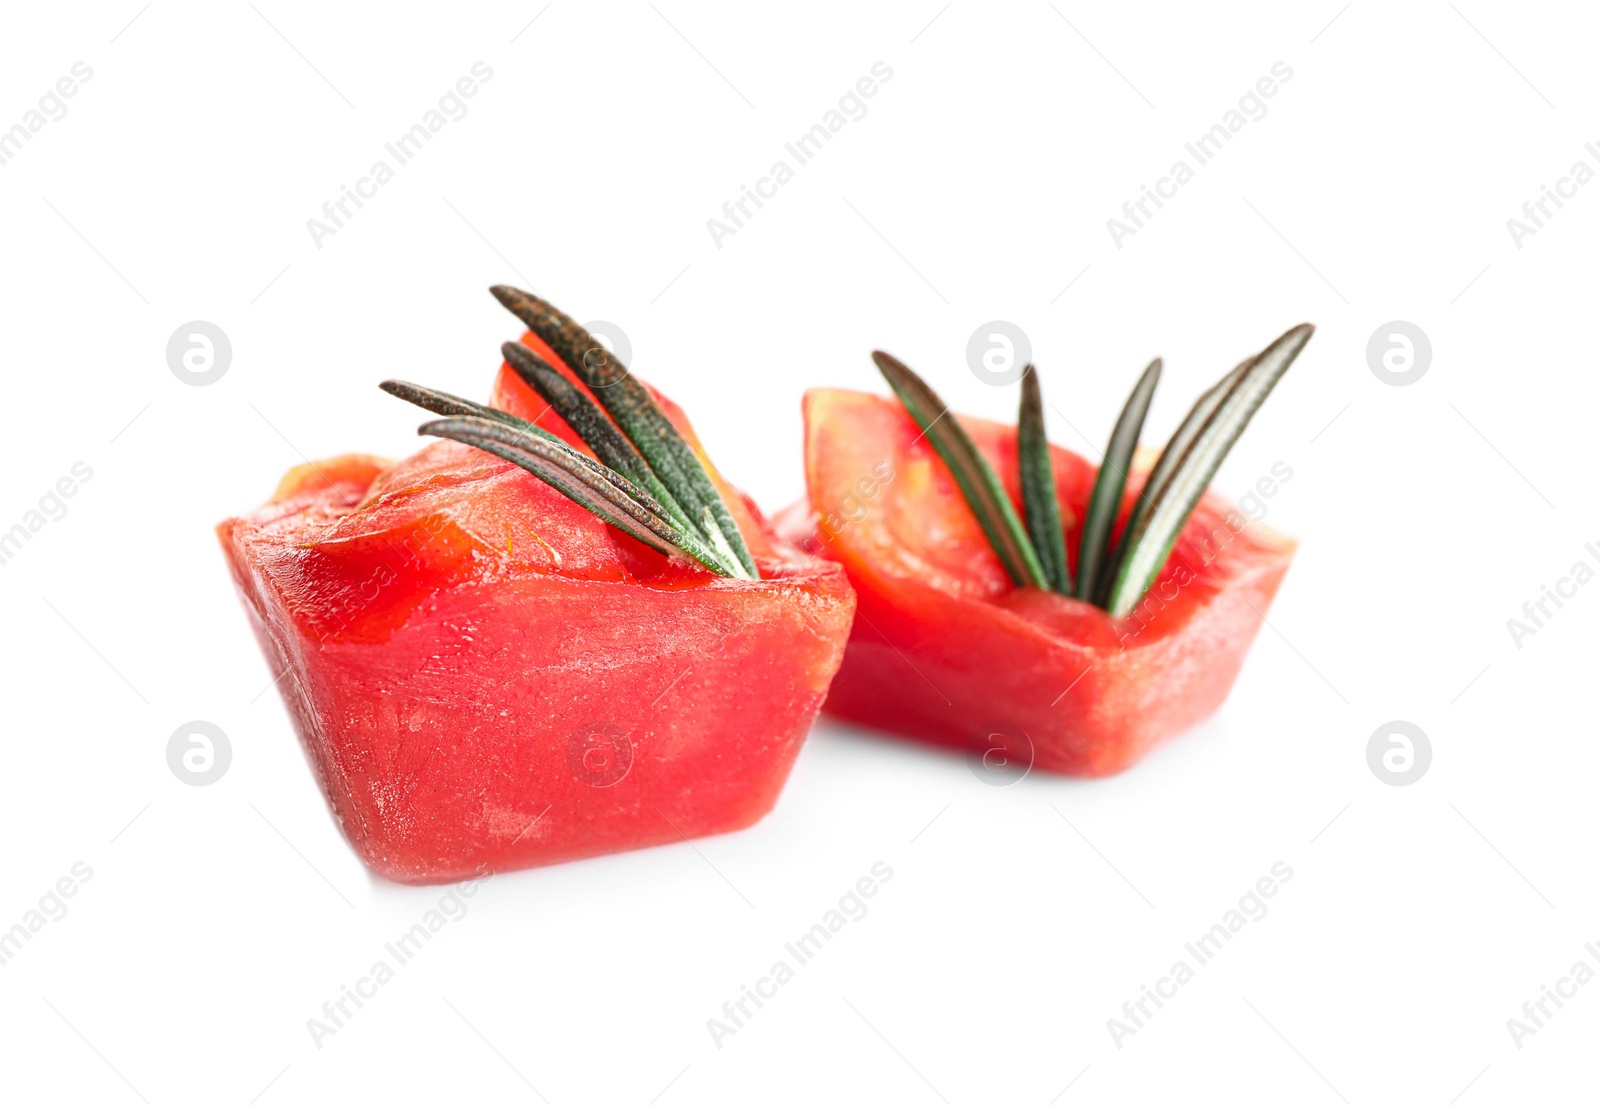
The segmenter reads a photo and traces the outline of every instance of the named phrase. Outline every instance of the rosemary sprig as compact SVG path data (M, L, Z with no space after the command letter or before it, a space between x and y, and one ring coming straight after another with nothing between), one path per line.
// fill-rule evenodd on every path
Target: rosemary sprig
M1064 534L1050 449L1046 436L1042 411L1042 395L1036 371L1030 363L1024 370L1018 424L1018 444L1019 466L1025 518L1029 534L1051 588L1062 594L1071 595L1073 588L1065 547Z
M737 554L731 547L720 529L716 526L709 507L702 510L701 528L709 537L710 546L733 577L744 577L748 576L738 559Z
M1103 561L1108 554L1112 529L1120 508L1131 462L1162 368L1162 361L1158 357L1149 364L1128 399L1114 427L1097 475L1081 538L1076 596L1091 601L1097 589Z
M661 505L623 476L555 439L532 435L497 420L476 416L460 416L428 422L419 428L419 434L452 439L503 458L534 474L593 515L662 553L687 558L722 576L743 576L736 561L730 566L698 539L682 532L666 519Z
M627 438L593 401L534 352L520 343L509 342L502 344L501 353L515 372L550 404L552 408L596 454L608 466L650 492L682 529L692 530L688 517L671 493L660 481L644 458Z
M1177 538L1221 464L1268 394L1310 339L1315 328L1307 323L1290 329L1259 354L1225 389L1195 435L1191 438L1163 487L1156 493L1139 535L1132 536L1107 598L1107 611L1114 617L1125 616L1135 608L1167 560Z
M560 442L557 437L536 425L512 414L442 391L396 379L379 382L380 389L426 410L445 417L469 416L492 420L531 435L555 442Z
M436 414L448 417L469 417L491 421L502 425L520 435L533 437L569 452L571 464L585 467L608 482L620 476L603 464L571 448L558 437L541 427L512 414L438 390L399 380L386 380L379 385L384 391ZM665 516L665 509L646 490L641 496L641 503L648 511ZM631 494L636 491L631 484L619 487Z
M871 358L948 467L1010 577L1016 584L1044 589L1051 587L1046 572L999 479L955 418L944 420L948 407L917 374L885 352L874 351Z
M1227 390L1254 361L1253 356L1239 363L1233 370L1199 398L1176 430L1147 476L1129 519L1112 553L1106 562L1106 572L1101 575L1093 600L1095 604L1104 607L1116 576L1130 546L1130 540L1143 534L1144 526L1156 496L1165 486L1188 448Z
M1136 607L1167 560L1178 537L1224 459L1262 402L1309 340L1315 328L1304 323L1290 330L1259 354L1241 363L1200 398L1178 427L1146 479L1118 541L1111 540L1137 444L1163 364L1158 357L1146 368L1119 416L1097 476L1082 530L1076 590L1067 564L1060 510L1042 416L1042 397L1034 366L1025 366L1018 424L1018 461L1027 528L1026 532L999 481L957 420L943 421L948 409L922 379L885 352L873 352L873 359L906 409L944 459L995 552L1017 585L1051 589L1104 607L1113 617L1124 617Z
M508 286L492 286L491 293L549 346L579 376L636 447L691 520L703 520L704 510L709 509L712 517L711 531L718 531L750 576L759 576L755 564L728 509L697 455L645 389L612 355L579 324L542 299Z

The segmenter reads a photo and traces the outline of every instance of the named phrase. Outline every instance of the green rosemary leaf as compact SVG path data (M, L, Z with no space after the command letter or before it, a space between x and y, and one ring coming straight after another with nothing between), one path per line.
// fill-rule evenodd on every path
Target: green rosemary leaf
M443 392L401 381L387 381L379 385L386 391L441 415L467 417L494 422L507 428L514 436L538 440L551 445L574 465L586 468L599 478L615 483L621 476L596 460L573 449L558 437L538 426L506 412L486 406ZM666 510L647 492L623 480L617 488L636 499L650 512L664 516Z
M667 510L680 527L689 528L690 522L677 501L657 477L644 458L627 438L593 401L534 352L520 343L508 342L502 345L502 354L515 372L548 402L555 411L599 457L606 465L649 491Z
M1065 549L1064 534L1050 449L1046 436L1042 411L1042 396L1036 369L1030 364L1024 368L1018 426L1018 443L1020 482L1028 531L1051 588L1062 594L1071 596L1073 587Z
M662 516L660 504L625 478L562 443L528 434L494 420L473 416L436 420L419 428L419 434L451 439L491 453L525 469L598 518L664 554L687 558L722 576L741 576L737 562L730 567L697 539L681 532Z
M385 391L435 413L447 417L463 416L491 420L522 434L534 437L571 452L573 464L585 466L608 481L618 475L602 464L570 448L563 440L541 427L512 414L441 391L398 380L389 380L379 384ZM639 490L630 485L624 489L637 496L646 508L659 515L667 515L667 511L654 496L653 491Z
M1105 608L1108 596L1132 542L1142 535L1149 511L1161 489L1165 487L1186 451L1225 393L1254 360L1253 356L1242 362L1203 394L1185 417L1161 453L1142 486L1129 520L1119 539L1114 552L1100 576L1093 602Z
M703 508L710 508L715 525L746 570L756 577L760 575L728 508L701 461L649 393L610 352L574 320L540 298L508 286L492 286L491 293L539 337L578 375L640 452L690 520L700 520Z
M944 419L949 409L921 378L894 357L877 350L871 355L876 365L947 466L1012 580L1018 585L1050 589L1050 580L1000 481L955 417Z
M1077 597L1090 601L1096 592L1102 565L1108 560L1112 529L1119 513L1132 460L1162 367L1161 359L1157 358L1150 363L1131 393L1115 425L1099 469L1081 535L1077 587Z
M702 508L701 528L708 535L711 548L727 566L737 569L736 577L748 576L721 530L716 524L709 507Z
M388 393L438 415L447 417L470 416L493 420L527 433L550 441L559 442L558 438L536 425L509 413L438 390L404 381L391 379L381 382L379 387Z
M1225 391L1212 412L1187 447L1164 487L1156 495L1141 535L1134 537L1108 597L1107 609L1113 617L1125 616L1135 608L1165 563L1180 533L1223 461L1263 401L1313 335L1313 325L1302 324L1290 329L1262 351Z

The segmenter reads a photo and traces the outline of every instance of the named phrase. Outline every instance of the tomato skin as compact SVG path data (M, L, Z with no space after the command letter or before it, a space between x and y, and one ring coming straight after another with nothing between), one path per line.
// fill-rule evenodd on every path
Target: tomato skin
M1004 747L1008 758L1063 774L1098 776L1125 770L1155 744L1203 720L1225 700L1292 558L1294 542L1244 520L1216 495L1208 492L1142 606L1120 621L1081 600L1012 585L944 466L903 408L889 399L838 390L811 390L805 400L809 513L785 514L784 534L844 566L857 593L858 618L823 711L841 719L939 745L975 750ZM1096 472L1085 459L1052 447L1070 561L1075 565L1080 526ZM962 416L964 425L1019 505L1015 429ZM865 499L860 474L894 473ZM854 493L860 513L840 515ZM1138 489L1132 488L1123 507L1124 520Z
M762 570L763 581L735 581L660 555L605 525L514 465L455 443L439 441L392 467L362 455L330 460L290 474L272 502L217 527L238 589L317 778L346 837L374 872L401 882L430 884L746 828L772 808L842 656L855 603L841 568L802 553L777 537L748 502L734 495L732 507Z

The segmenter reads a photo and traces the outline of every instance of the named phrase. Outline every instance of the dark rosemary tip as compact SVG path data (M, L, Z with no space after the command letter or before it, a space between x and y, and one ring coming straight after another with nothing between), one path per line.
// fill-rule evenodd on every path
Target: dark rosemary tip
M483 407L450 394L397 379L389 379L379 383L379 388L393 396L443 416L478 415Z
M531 386L533 382L529 379L545 372L556 373L548 363L535 352L520 342L508 341L503 343L500 349L504 360Z
M534 299L531 295L511 286L498 284L490 287L489 292L504 306L515 313L518 305L522 305Z

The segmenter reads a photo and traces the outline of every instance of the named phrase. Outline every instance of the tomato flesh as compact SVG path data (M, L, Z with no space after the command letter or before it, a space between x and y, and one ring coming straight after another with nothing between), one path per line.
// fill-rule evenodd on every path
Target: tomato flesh
M1207 492L1142 605L1123 620L1072 597L1013 585L945 465L901 405L887 398L820 388L805 395L808 512L786 514L781 526L789 538L842 564L857 592L858 618L823 711L855 723L942 745L989 751L1004 749L1005 759L1071 775L1105 775L1127 768L1156 743L1204 719L1224 701L1293 556L1294 542L1242 517L1217 494ZM1071 568L1097 470L1070 451L1051 447ZM1020 508L1016 429L983 420L958 417ZM1144 477L1135 474L1122 508L1124 521Z
M345 835L372 870L402 882L439 882L745 828L771 809L842 655L853 611L853 594L839 566L805 555L777 537L744 498L718 480L762 572L762 581L734 581L660 554L602 523L524 470L456 442L435 442L398 464L352 455L295 469L269 503L217 528L235 580L319 782ZM571 432L504 366L493 399L561 435ZM679 409L667 412L694 441Z

